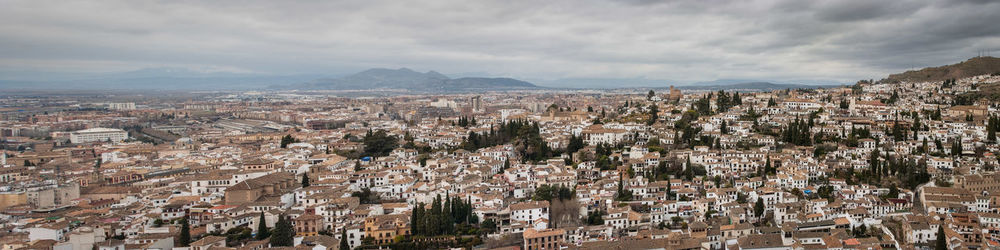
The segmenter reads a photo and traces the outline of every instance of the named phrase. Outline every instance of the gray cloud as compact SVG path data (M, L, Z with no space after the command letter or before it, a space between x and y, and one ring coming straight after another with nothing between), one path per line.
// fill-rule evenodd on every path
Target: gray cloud
M812 79L848 82L858 79L877 78L912 67L935 66L959 61L975 55L977 50L1000 48L1000 3L992 1L944 1L918 0L884 1L853 0L835 1L763 0L753 1L614 1L580 0L532 1L100 1L0 1L0 68L7 70L64 71L121 71L164 66L197 69L281 74L302 73L347 73L370 67L404 67L450 73L482 72L522 78L547 79L578 77L639 77L693 81L723 78Z

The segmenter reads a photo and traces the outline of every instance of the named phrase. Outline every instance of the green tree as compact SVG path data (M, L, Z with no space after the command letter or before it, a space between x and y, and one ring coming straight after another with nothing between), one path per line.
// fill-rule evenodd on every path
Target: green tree
M951 155L954 156L961 156L962 150L962 144L960 136L959 138L956 138L952 144L951 151Z
M549 201L553 200L555 196L553 194L551 191L552 187L548 185L541 185L535 190L532 196L532 200L539 201L544 200Z
M178 238L178 242L180 246L185 247L189 246L189 245L191 241L190 226L187 220L182 218L181 221L181 229L180 234Z
M647 121L647 125L651 125L655 124L658 119L658 113L659 111L657 105L653 104L654 105L651 105L649 113L649 118Z
M766 160L764 168L763 168L761 176L765 176L770 174L774 174L776 173L776 169L772 167L772 164L768 154L766 157Z
M423 203L417 203L415 207L411 213L411 235L422 235L421 227L423 222L424 207Z
M877 148L870 153L869 166L869 176L867 177L873 178L876 182L880 180L882 175L880 169L882 165L879 159L880 153Z
M899 195L899 189L894 185L892 185L887 195L888 198L897 198Z
M783 142L791 143L800 146L806 146L811 144L812 142L809 124L796 117L796 119L792 122L783 130L781 138Z
M257 240L262 240L267 238L270 236L270 232L268 226L267 228L266 220L265 216L263 212L261 212L257 229L257 234L255 238Z
M993 144L997 143L996 134L997 130L1000 130L1000 118L999 118L995 116L990 116L987 121L987 142Z
M718 108L718 112L721 113L726 112L733 106L737 104L733 101L728 93L722 90L720 90L717 95L716 104Z
M286 135L281 138L280 147L283 148L287 148L288 143L289 144L298 142L299 141L290 135Z
M382 156L386 156L394 149L398 147L398 139L394 136L388 134L385 130L371 131L369 130L363 139L364 149L363 156L374 156L378 157Z
M853 236L857 238L862 238L867 236L867 232L868 230L866 225L860 225L852 230Z
M572 154L585 147L585 144L582 137L578 137L574 134L571 134L571 136L568 143L566 151L567 153Z
M348 242L346 232L346 228L345 228L340 231L342 231L340 243L338 249L342 250L346 250L350 249L350 246Z
M655 95L655 92L653 90L649 90L649 92L647 94L647 100L651 100Z
M708 211L706 212L704 216L705 220L708 220L712 218L714 214L718 213L713 209L710 207Z
M484 221L480 226L482 232L486 233L490 233L494 232L496 228L496 223L491 219L487 219L489 220Z
M992 144L995 144L996 142L996 131L994 128L990 127L988 127L987 141Z
M425 235L438 235L442 233L441 220L442 208L440 195L436 196L432 203L428 218L425 222L425 229L421 231L423 231Z
M301 182L301 184L303 188L311 186L310 185L310 181L308 176L307 173L304 173Z
M604 223L603 216L605 215L603 211L599 210L597 210L588 215L587 222L588 225L603 225Z
M891 133L895 141L901 141L906 140L907 136L904 134L903 130L899 124L898 122L894 122L894 123L891 129Z
M758 198L754 206L754 215L758 218L762 218L760 217L764 214L765 208L764 202L762 197L758 197Z
M354 197L358 197L360 201L361 204L376 204L381 202L379 194L376 192L372 191L368 188L364 188L360 191L357 191L350 194Z
M937 233L937 237L935 243L935 249L938 250L948 250L948 246L944 229L945 225L941 224Z
M275 227L269 242L272 247L286 246L291 247L294 243L294 237L295 233L291 223L282 214L279 218L275 225Z
M695 175L694 172L694 166L691 162L690 156L688 156L686 162L684 172L684 179L689 181L693 180Z
M624 190L623 175L620 175L620 177L618 185L618 189L617 191L615 200L620 201L628 201L632 200L633 196L632 191L630 190Z
M451 204L450 195L446 194L442 204L442 208L441 212L442 218L440 221L442 230L442 234L452 234L454 231L454 219L452 216L452 208Z
M523 120L516 120L502 123L497 127L492 128L489 132L478 133L470 132L466 137L459 147L470 151L474 151L478 149L497 145L508 144L513 144L516 149L516 153L522 157L523 161L540 161L552 156L552 151L541 136L539 131L539 124Z
M892 104L897 103L895 102L899 99L899 95L898 92L894 90L891 95L889 99L887 101L886 99L886 104Z

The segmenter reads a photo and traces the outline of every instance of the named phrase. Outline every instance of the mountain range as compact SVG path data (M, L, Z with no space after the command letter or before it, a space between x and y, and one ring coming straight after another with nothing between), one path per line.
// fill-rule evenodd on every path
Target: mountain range
M510 78L463 77L453 79L435 71L429 71L425 73L417 72L407 68L393 69L375 68L339 78L329 78L319 79L303 83L287 85L271 85L270 89L305 90L361 90L384 89L400 89L425 92L447 92L481 90L503 90L536 89L540 87L528 82Z
M202 72L179 68L152 68L128 72L95 74L91 73L26 72L0 70L0 89L5 90L263 90L401 90L432 93L439 92L460 92L547 89L664 88L672 85L682 89L719 90L763 90L813 88L844 84L827 81L778 81L751 79L721 79L712 81L688 83L664 80L641 78L572 78L552 80L534 80L538 85L526 81L503 77L475 77L471 75L490 75L486 73L474 73L462 74L468 77L450 77L435 71L419 72L404 68L397 69L375 68L352 74L339 76L328 74L270 75L248 73ZM985 74L1000 73L1000 57L976 57L956 64L913 70L887 76L882 82L915 81L937 81Z
M267 75L243 73L215 72L200 72L182 68L147 68L134 71L115 73L84 73L72 74L53 72L0 72L0 89L15 90L241 90L258 89L277 84L289 84L308 81L326 76L320 75Z
M738 82L740 83L718 84L694 84L677 87L680 89L697 90L754 90L765 91L787 89L804 89L819 88L825 86L833 86L831 85L817 85L795 84L783 84L767 82Z

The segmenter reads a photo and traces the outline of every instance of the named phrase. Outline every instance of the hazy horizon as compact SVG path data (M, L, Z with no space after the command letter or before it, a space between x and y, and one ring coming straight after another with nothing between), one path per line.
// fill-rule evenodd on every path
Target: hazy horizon
M41 77L69 80L81 77L168 68L207 74L338 77L373 68L408 68L421 72L433 70L451 76L511 77L545 85L576 78L607 85L594 79L631 80L638 85L648 81L667 81L679 84L732 79L789 82L851 83L859 79L882 78L889 74L919 68L956 63L1000 46L1000 3L989 1L905 1L893 2L847 1L816 2L787 0L742 2L604 1L498 2L435 1L415 3L353 1L330 3L258 1L238 4L225 1L199 2L84 1L80 2L5 1L0 13L0 79L28 80Z

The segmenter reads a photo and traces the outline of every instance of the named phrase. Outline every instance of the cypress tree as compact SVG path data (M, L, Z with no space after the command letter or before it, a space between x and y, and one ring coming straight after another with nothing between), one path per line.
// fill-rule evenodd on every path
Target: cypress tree
M649 118L647 121L647 125L654 125L658 118L658 111L659 113L658 107L654 104L652 104L649 113Z
M685 179L689 181L693 180L694 176L693 170L693 166L691 162L690 156L688 157L687 158L687 162L684 170L685 178Z
M310 181L308 176L307 173L304 173L301 182L301 184L303 188L311 186L310 185Z
M754 206L754 213L757 218L761 218L762 214L763 215L765 208L763 201L764 200L760 197L759 196Z
M766 158L766 162L764 168L764 170L762 176L767 176L765 175L772 173L772 164L768 154L768 156ZM774 172L776 172L775 170Z
M479 223L478 218L473 212L473 206L471 202L471 199L468 199L465 206L465 211L467 219L466 219L468 223L473 224L477 224Z
M449 234L453 233L454 219L452 213L452 207L453 205L450 199L450 195L447 193L442 206L442 210L441 213L443 218L441 220L441 227L444 234Z
M667 178L668 180L668 184L666 185L666 189L665 193L667 194L667 199L669 200L673 200L674 198L674 196L671 196L671 194L673 191L671 189L671 185L669 183L669 178Z
M183 247L188 247L191 241L190 226L187 220L188 219L181 219L182 226L181 229L179 237L179 245Z
M990 118L989 120L989 124L987 127L987 141L992 144L996 144L996 129L994 123L994 118Z
M898 123L899 122L894 122L893 126L892 127L892 135L894 140L897 141L901 141L906 139L904 134Z
M880 165L880 162L878 158L880 153L878 149L877 148L870 154L870 158L869 163L870 164L869 169L871 173L870 177L873 177L877 180L881 178L879 169Z
M261 212L257 229L257 234L255 238L257 240L262 240L268 238L270 234L269 230L266 224L266 219L263 212Z
M944 227L946 226L943 224L941 224L938 231L937 236L935 243L936 243L935 249L938 250L948 250L947 241L945 234Z
M441 234L441 210L442 212L441 203L441 199L439 194L433 201L432 206L429 212L429 215L426 222L426 227L423 234L431 236Z
M346 229L345 227L344 229L340 230L342 231L341 238L339 246L339 250L346 250L350 249L350 246L347 240Z
M956 138L952 145L951 152L952 156L956 157L961 156L962 151L962 147L961 138L959 137L960 138Z
M272 247L285 246L293 246L294 242L294 237L295 233L290 221L284 218L284 216L279 216L279 219L276 224L272 235L269 242Z
M411 213L411 235L420 235L420 225L422 221L422 216L423 212L422 203L418 203Z

